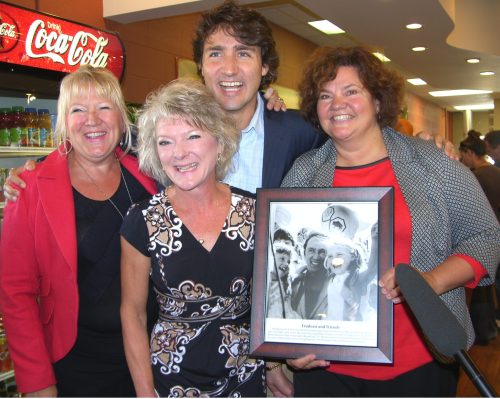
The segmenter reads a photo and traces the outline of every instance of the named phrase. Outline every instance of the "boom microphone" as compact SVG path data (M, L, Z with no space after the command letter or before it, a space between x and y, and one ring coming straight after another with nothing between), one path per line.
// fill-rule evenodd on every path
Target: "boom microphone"
M465 331L453 314L420 274L417 270L406 264L398 264L395 270L397 282L405 299L423 331L429 340L439 352L447 356L453 356L460 364L483 397L498 397L493 388L489 385L465 350L467 343L467 337Z

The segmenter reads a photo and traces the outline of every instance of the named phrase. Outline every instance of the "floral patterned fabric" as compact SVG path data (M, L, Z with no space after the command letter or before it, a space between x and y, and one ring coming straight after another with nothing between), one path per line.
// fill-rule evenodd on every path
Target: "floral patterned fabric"
M151 360L156 388L160 396L177 397L265 397L264 361L248 357L255 218L255 201L250 193L231 188L232 194L230 211L216 243L211 251L207 251L190 232L176 214L164 191L143 202L132 207L124 221L122 232L123 237L152 260L150 273L160 310L150 338Z

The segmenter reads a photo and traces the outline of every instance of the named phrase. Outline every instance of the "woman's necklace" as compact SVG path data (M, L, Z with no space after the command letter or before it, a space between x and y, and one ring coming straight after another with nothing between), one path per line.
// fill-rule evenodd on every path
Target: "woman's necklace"
M195 239L202 245L204 245L206 240L203 236L208 233L207 232L201 233L199 235L190 230ZM175 191L174 187L170 186L165 190L167 199L173 207L172 195ZM224 202L225 201L216 200L214 203L214 208L216 209L220 207ZM177 209L176 213L178 214L179 209ZM169 194L169 190L170 192L171 190L170 195Z
M118 207L111 199L112 196L108 196L108 194L103 191L80 162L75 156L74 158L76 162L84 172L91 182L96 188L102 196L106 198L106 199L116 210L123 220L125 215L120 211ZM132 205L133 201L125 178L122 169L121 165L117 159L119 167L121 176L121 178L123 181L130 201L130 205Z

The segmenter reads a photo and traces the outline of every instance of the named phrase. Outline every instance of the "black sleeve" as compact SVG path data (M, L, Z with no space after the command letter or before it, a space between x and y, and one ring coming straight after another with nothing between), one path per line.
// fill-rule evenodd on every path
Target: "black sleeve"
M123 221L120 232L122 237L130 243L135 248L145 256L150 257L148 249L149 236L145 220L142 214L142 207L138 204L134 204L129 210Z

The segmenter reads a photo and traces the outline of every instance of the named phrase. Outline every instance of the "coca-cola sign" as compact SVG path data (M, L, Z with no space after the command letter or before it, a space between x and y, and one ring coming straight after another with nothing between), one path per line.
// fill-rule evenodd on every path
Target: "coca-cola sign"
M40 68L67 73L75 70L82 65L87 64L97 67L104 67L108 69L121 79L124 68L124 52L122 42L117 34L83 25L42 13L36 12L0 1L0 61L25 66Z

